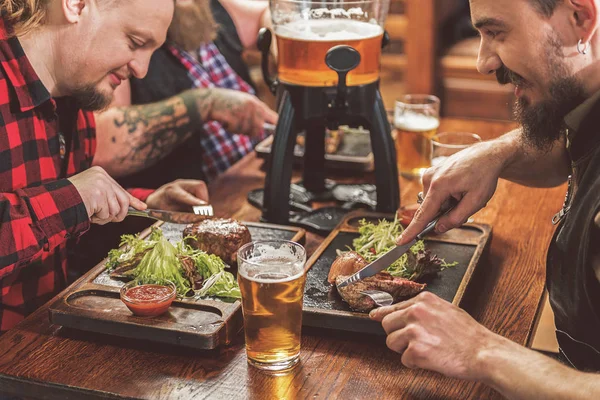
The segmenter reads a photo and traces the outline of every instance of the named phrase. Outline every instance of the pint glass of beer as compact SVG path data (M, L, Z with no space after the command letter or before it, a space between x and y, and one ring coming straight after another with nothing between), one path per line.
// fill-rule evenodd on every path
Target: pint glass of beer
M301 0L271 0L270 5L274 32L276 36L278 53L278 79L289 84L317 87L333 86L337 84L338 74L325 64L325 57L328 50L337 45L349 45L360 53L361 59L360 64L347 75L347 84L351 86L371 83L379 80L381 48L384 30L383 28L390 0L321 0L317 1Z
M299 359L302 319L303 296L305 284L304 266L306 261L306 252L302 246L294 242L279 240L259 241L246 244L238 250L238 281L241 292L247 357L249 364L263 370L278 372L289 370L297 364Z
M394 125L396 141L396 149L399 173L408 178L420 176L426 168L431 167L431 139L436 133L439 126L439 117L440 101L437 97L430 95L407 95L396 101L394 117Z

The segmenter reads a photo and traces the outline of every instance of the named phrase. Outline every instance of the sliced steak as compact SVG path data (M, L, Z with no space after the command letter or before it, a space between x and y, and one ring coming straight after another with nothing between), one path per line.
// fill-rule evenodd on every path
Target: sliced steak
M202 275L201 275L196 267L194 260L188 256L178 256L179 259L186 278L189 280L191 288L194 290L200 289L202 285L203 279Z
M183 237L186 238L186 243L193 247L218 256L227 264L234 266L237 262L237 251L243 245L251 241L250 233L247 227L239 222L232 219L211 218L203 221L188 225L183 232Z
M349 251L342 254L335 259L330 268L328 276L328 282L332 284L335 283L337 277L341 275L349 276L357 272L369 263L359 254L353 251Z
M385 272L381 272L373 276L366 278L355 283L341 288L338 287L338 291L343 300L348 303L351 308L357 311L365 312L375 308L375 302L370 298L360 293L366 290L378 290L390 293L394 300L394 302L414 296L423 290L427 284L422 284L402 278L395 277ZM336 285L346 280L349 276L340 275L336 279Z

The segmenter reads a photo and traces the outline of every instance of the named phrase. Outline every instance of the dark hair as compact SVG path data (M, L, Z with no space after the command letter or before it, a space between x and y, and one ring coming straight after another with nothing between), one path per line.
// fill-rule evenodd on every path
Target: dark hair
M551 17L555 9L561 0L529 0L537 11L543 15L548 18Z

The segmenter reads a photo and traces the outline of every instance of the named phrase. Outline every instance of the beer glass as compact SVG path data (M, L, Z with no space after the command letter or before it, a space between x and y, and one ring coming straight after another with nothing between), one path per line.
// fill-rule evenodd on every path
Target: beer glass
M389 0L311 0L269 0L278 53L278 76L280 81L291 84L319 87L324 86L336 86L338 75L325 64L326 51L337 45L348 45L359 51L361 58L360 64L347 75L347 85L360 85L375 82L379 77L381 48L384 31L383 27L389 6Z
M394 119L394 126L396 141L396 148L398 167L401 175L409 178L421 176L424 170L431 165L431 139L436 133L439 126L439 119L440 101L436 96L428 95L407 95L396 101Z
M434 135L431 141L431 165L435 166L443 163L446 158L468 147L481 141L481 137L474 133L462 132L443 132Z
M247 357L249 364L266 371L281 372L291 369L298 363L299 359L302 319L303 296L305 284L304 266L306 261L306 252L302 246L294 242L279 240L249 242L238 250L238 281L241 292Z

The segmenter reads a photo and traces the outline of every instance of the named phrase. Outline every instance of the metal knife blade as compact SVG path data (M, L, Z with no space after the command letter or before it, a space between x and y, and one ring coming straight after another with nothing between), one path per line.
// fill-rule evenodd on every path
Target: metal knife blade
M416 243L416 239L413 239L412 241L404 245L395 247L384 254L376 260L372 262L351 276L346 280L338 285L338 289L368 277L375 275L388 267L404 254Z
M140 210L136 210L130 207L128 211L128 215L138 216L150 218L157 220L161 220L167 222L179 224L186 224L198 222L208 219L215 218L211 216L199 215L192 213L172 211L153 209Z

